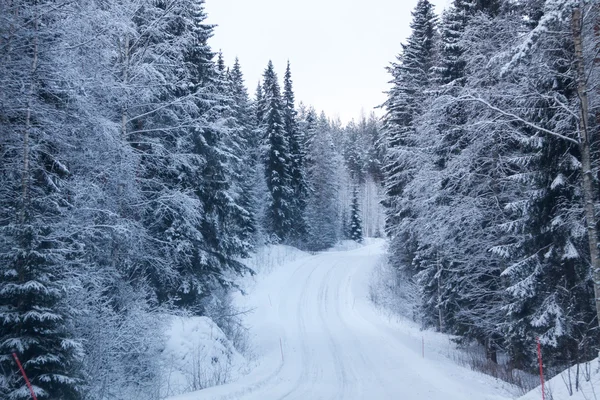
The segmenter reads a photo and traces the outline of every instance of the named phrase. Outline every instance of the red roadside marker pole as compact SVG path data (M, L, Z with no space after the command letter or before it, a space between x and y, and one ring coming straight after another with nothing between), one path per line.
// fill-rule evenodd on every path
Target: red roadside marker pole
M537 341L537 349L539 365L540 373L541 388L542 394L542 400L545 400L544 380L543 373L543 365L542 361L541 344L538 336Z
M29 389L30 392L33 399L33 400L37 400L37 398L31 385L22 365L15 351L12 354L24 379L26 384Z

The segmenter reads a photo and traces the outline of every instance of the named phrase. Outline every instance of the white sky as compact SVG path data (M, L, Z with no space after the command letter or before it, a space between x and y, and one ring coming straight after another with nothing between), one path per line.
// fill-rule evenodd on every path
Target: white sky
M301 101L334 118L339 117L345 122L358 118L363 111L367 114L376 106L383 102L390 78L385 69L400 51L400 45L410 33L411 12L418 0L206 0L207 23L216 24L215 34L209 43L215 51L222 49L226 63L231 66L235 57L239 57L247 86L252 97L269 59L273 61L281 82L288 58L291 62L292 74L297 104ZM429 0L435 4L439 14L450 0Z

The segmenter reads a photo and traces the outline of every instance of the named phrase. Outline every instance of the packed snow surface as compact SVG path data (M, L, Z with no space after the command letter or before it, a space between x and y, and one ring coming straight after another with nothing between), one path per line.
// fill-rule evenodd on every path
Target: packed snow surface
M564 371L547 382L545 384L546 399L551 400L596 400L600 399L600 358L593 361L579 365L579 384L576 388L576 383L577 367L574 366L569 369ZM537 400L541 399L541 387L538 387L517 400Z
M350 250L325 252L314 255L296 252L290 260L285 261L285 251L278 252L282 262L270 266L262 272L259 266L255 266L259 273L254 287L250 289L250 294L239 299L241 306L254 309L247 319L252 335L252 343L258 360L251 372L232 383L174 397L170 400L219 400L223 399L258 400L280 399L293 400L341 399L346 400L381 399L422 400L505 400L513 398L499 381L456 365L445 353L450 347L447 337L431 332L421 332L411 322L390 320L380 313L368 299L369 283L373 269L384 255L384 240L371 240L364 246Z

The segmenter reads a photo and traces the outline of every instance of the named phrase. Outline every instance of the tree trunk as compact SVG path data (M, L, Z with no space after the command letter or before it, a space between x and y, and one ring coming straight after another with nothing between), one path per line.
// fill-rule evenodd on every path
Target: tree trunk
M437 276L438 274L437 281L438 303L438 308L439 328L440 332L444 333L445 329L443 311L441 305L442 298L441 279L441 263L439 255L439 251L437 254Z
M576 7L573 12L572 19L572 26L577 72L577 90L580 103L580 117L579 126L580 146L582 166L582 187L584 196L586 225L588 236L591 265L598 324L600 325L600 259L598 245L598 239L597 224L594 205L596 197L591 161L591 134L589 124L589 105L587 79L583 54L582 27L582 15L580 7Z
M29 202L30 168L30 139L32 126L31 117L33 105L33 100L35 93L36 87L35 83L36 79L35 77L38 66L38 34L37 36L38 25L37 8L34 8L35 16L32 22L33 23L34 33L32 40L32 57L29 89L26 112L25 127L23 133L23 161L21 174L22 184L22 198L20 223L25 223L27 216L27 210Z
M486 349L486 356L487 360L491 361L496 364L498 363L497 358L497 350L495 345L491 338L487 338L486 341L485 345Z

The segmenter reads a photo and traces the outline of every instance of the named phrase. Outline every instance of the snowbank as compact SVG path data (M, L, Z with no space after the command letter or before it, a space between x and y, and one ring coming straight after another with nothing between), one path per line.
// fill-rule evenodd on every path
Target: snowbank
M246 265L254 270L257 274L262 275L268 274L277 268L285 264L310 256L310 254L291 246L283 245L267 245L259 248L249 258L240 260Z
M161 397L177 396L229 382L249 372L250 364L235 348L220 328L209 317L171 317L172 321L165 335L167 339L164 350L161 355L164 366L164 378L161 387ZM250 296L234 293L234 301L244 309L254 308L253 296L255 284L282 266L312 255L290 246L280 245L269 245L260 248L248 258L241 261L257 273L256 277L247 276L240 278L237 283Z
M362 243L358 243L352 240L342 240L332 247L329 251L344 251L353 250L364 246L366 244Z
M166 333L167 340L163 351L161 355L164 366L164 378L161 389L162 397L171 396L198 390L208 387L225 383L245 372L246 362L243 356L239 354L221 330L209 317L172 317L172 321Z
M600 359L596 359L588 363L579 365L579 377L580 385L579 390L575 390L575 383L578 367L574 366L545 383L546 399L559 400L593 400L600 399ZM541 400L541 387L538 387L517 400Z

